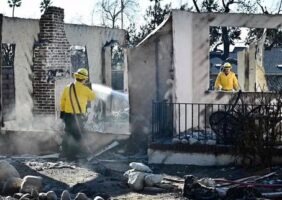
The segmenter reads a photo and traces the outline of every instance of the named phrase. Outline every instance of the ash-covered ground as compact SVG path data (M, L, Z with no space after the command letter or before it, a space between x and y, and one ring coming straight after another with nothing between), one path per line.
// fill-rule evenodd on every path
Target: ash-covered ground
M173 189L162 189L158 190L153 188L146 188L139 192L135 192L128 187L127 180L123 175L125 171L130 169L129 162L140 162L147 164L147 159L146 155L139 154L133 155L128 155L123 151L119 149L115 149L99 156L91 161L84 159L74 162L68 162L63 158L43 159L40 157L23 155L18 157L8 157L4 158L17 169L22 178L27 175L41 176L43 179L43 192L54 191L59 199L63 190L68 190L73 200L78 192L82 192L86 194L88 198L93 199L97 196L101 196L105 199L185 199L182 194L182 189L184 184L183 179L184 175L191 174L197 177L204 177L234 179L251 175L261 170L255 169L248 170L238 167L231 166L227 167L202 167L194 166L172 165L148 165L152 169L154 174L161 174L173 181L167 181L167 184L173 185Z

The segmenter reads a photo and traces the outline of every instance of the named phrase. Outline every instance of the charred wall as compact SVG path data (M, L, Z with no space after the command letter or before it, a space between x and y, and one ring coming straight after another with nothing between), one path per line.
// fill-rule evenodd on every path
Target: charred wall
M146 136L150 133L151 129L152 107L152 101L155 100L160 101L164 99L164 96L167 89L166 81L171 77L170 71L173 67L172 62L173 55L172 42L172 30L171 17L156 33L149 36L147 40L140 44L135 48L129 49L128 56L128 76L130 111L130 122L132 134L137 136L141 136L141 139L146 139Z
M11 44L15 44L14 74L15 88L15 110L9 110L9 113L15 113L15 120L9 121L5 121L5 129L30 129L32 122L30 121L35 121L33 113L51 114L54 119L54 112L62 91L59 89L56 95L54 89L54 83L59 79L66 80L62 86L63 87L69 79L65 79L65 74L70 66L69 49L70 46L82 46L86 48L88 60L90 76L90 81L94 83L101 83L101 49L106 43L112 40L117 41L120 45L124 45L126 32L124 30L107 28L103 27L72 24L67 24L63 23L63 10L59 8L50 7L43 16L41 20L35 19L30 19L3 17L2 39L2 43ZM48 127L45 122L44 127ZM51 126L55 125L52 121Z

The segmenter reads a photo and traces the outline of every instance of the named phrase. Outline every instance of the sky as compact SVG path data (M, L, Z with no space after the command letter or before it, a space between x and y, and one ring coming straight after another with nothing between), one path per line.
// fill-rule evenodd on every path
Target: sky
M65 11L65 22L68 23L86 24L91 25L97 25L101 24L97 11L96 13L95 11L93 16L93 11L99 0L52 0L53 4L51 5L63 8ZM41 0L22 0L22 4L21 7L15 9L15 17L28 18L32 18L39 19L41 15L39 7ZM142 21L144 13L146 9L150 4L149 0L138 0L140 8L134 16L136 21ZM7 0L0 0L0 12L6 16L12 16L12 9L8 5ZM191 0L164 0L164 3L168 3L172 2L174 8L178 6L181 2L186 3Z
M91 25L101 25L100 17L96 11L97 9L96 5L99 0L52 0L53 6L62 7L65 11L65 22L68 23L84 24ZM28 18L32 18L39 19L41 15L39 7L41 0L22 0L22 3L21 7L15 9L15 17ZM138 0L140 8L138 10L134 15L135 19L134 20L138 24L142 24L144 14L146 9L150 4L149 0ZM12 16L12 9L8 5L7 0L0 0L0 13L2 13L6 16ZM181 4L188 3L189 7L193 5L192 0L164 0L163 4L164 3L172 3L172 8L178 8ZM280 0L264 0L263 4L270 8L274 9ZM94 9L94 14L92 13ZM198 0L200 2L202 1Z

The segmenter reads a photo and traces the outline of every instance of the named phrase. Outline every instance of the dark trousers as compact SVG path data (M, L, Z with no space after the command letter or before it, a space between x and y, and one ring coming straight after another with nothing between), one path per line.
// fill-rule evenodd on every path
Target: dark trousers
M63 136L62 147L63 154L69 159L72 160L76 159L78 154L83 153L81 145L82 134L84 133L83 124L83 116L79 114L73 114L65 113L63 119L63 120L65 124L65 135Z

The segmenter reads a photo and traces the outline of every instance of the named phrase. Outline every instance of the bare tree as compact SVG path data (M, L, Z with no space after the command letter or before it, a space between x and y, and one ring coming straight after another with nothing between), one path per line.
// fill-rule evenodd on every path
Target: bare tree
M278 10L277 14L280 14L282 4L282 0L280 0L278 8Z
M53 2L50 0L42 0L40 4L40 11L41 13L45 12L45 11L48 7L52 5Z
M9 7L13 8L12 9L12 17L14 17L15 7L20 7L22 2L22 0L8 0Z
M193 0L193 4L197 12L218 12L229 13L232 11L230 7L236 5L238 10L236 11L247 13L254 12L255 8L256 10L255 3L250 0L203 0L200 5L198 0ZM239 28L217 27L211 27L210 32L210 36L211 46L214 46L213 50L217 50L218 45L223 45L223 50L222 52L218 54L214 54L214 56L219 57L223 60L225 60L228 58L230 49L230 45L233 44L234 46L234 40L236 39L240 39L240 36L241 32Z
M101 15L102 24L109 27L114 28L118 27L117 23L119 19L120 21L121 19L121 26L123 29L124 19L124 15L129 21L133 16L133 14L137 11L136 9L138 5L137 0L100 0L97 5L98 9L98 11Z

